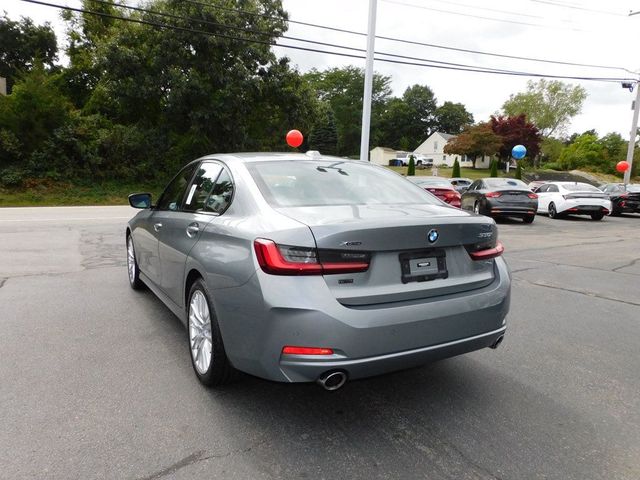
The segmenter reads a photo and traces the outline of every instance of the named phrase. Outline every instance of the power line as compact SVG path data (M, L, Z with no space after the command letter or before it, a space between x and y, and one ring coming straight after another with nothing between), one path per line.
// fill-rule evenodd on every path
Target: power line
M20 0L24 2L87 14L139 24L168 29L246 42L305 51L361 59L365 56L310 48L286 44L277 44L276 42L245 38L200 30L127 17L122 17L105 13L35 0ZM566 76L560 75L551 75L533 72L525 72L502 70L492 70L480 67L467 68L456 66L427 63L419 63L381 58L375 59L381 62L449 70L503 75L559 79L593 81L608 82L635 81L634 79L611 77ZM425 58L423 62L431 62Z
M603 69L624 71L633 74L637 73L624 67L581 63L545 59L532 57L528 57L490 52L448 46L386 36L376 35L377 39L401 43L459 52L494 57L561 65ZM281 20L281 18L249 11L210 4L195 0L181 0L182 2L224 11L232 12L272 19L277 19ZM354 35L366 37L366 33L329 26L288 19L288 23Z
M447 5L452 5L481 10L493 12L530 18L541 19L543 20L547 18L539 15L535 15L518 12L510 11L503 10L480 6L464 3L460 3L447 0L430 0L438 3L443 3Z
M504 23L522 25L550 29L563 29L577 31L582 31L582 30L573 28L557 26L553 26L507 19L500 19L493 17L489 17L441 9L408 3L396 0L382 0L382 2L400 5L408 7L432 11L465 17L492 21Z
M605 14L609 15L616 16L626 17L627 15L610 11L581 7L573 5L546 0L530 0L531 2L543 4L569 9L585 11L594 13Z
M118 4L104 0L91 0L95 3L122 8L158 16L191 22L197 22L218 27L241 31L245 33L251 33L270 38L278 35L263 31L228 25L192 17L185 17L181 16L138 7ZM402 55L392 53L375 51L376 54L406 60L418 61L446 65L470 68L480 68L487 71L503 72L508 70L496 68L442 61L418 57ZM278 37L290 40L329 47L336 48L365 53L365 49L312 40L284 35Z

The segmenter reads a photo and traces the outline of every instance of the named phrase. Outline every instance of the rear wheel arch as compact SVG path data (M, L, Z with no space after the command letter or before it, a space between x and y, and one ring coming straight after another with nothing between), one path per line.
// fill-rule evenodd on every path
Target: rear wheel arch
M204 277L198 269L192 268L188 273L185 280L184 297L184 305L185 311L188 310L189 304L189 296L192 285L199 279L204 281Z

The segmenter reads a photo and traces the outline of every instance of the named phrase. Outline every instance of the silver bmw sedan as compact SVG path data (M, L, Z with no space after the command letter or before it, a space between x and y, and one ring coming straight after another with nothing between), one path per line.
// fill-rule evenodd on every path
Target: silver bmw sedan
M504 337L510 298L510 276L494 220L449 206L392 171L368 163L312 154L212 154L188 164L171 181L155 205L147 193L129 195L130 205L142 209L129 223L126 232L128 276L134 290L147 285L187 326L192 365L199 380L207 386L224 384L236 369L266 379L285 382L317 382L330 391L341 387L346 381L406 368L487 347L497 347Z

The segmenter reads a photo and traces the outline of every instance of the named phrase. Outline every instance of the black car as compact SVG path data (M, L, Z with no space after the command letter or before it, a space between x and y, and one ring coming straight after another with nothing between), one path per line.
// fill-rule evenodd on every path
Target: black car
M608 194L612 204L612 210L611 215L618 215L622 213L640 213L640 184L629 184L625 186L624 184L606 184L600 188L603 192Z
M461 203L461 209L471 210L478 214L482 214L493 217L515 217L522 218L525 223L530 223L534 221L538 205L538 196L529 189L525 183L520 180L507 178L485 178L474 181L462 196Z

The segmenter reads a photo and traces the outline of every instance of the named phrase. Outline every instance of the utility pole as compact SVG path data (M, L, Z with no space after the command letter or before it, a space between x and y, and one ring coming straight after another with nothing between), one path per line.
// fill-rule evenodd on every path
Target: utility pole
M640 81L635 83L636 93L636 98L633 107L633 118L626 160L630 167L624 172L624 184L627 185L630 181L631 172L633 161L635 145L637 134L638 122L640 110Z
M364 86L362 123L360 157L361 161L368 161L369 157L369 143L370 129L371 103L373 83L374 48L375 40L376 16L377 0L369 0L369 8L368 27L366 60Z
M2 77L0 77L0 95L7 95L7 85L6 78Z

